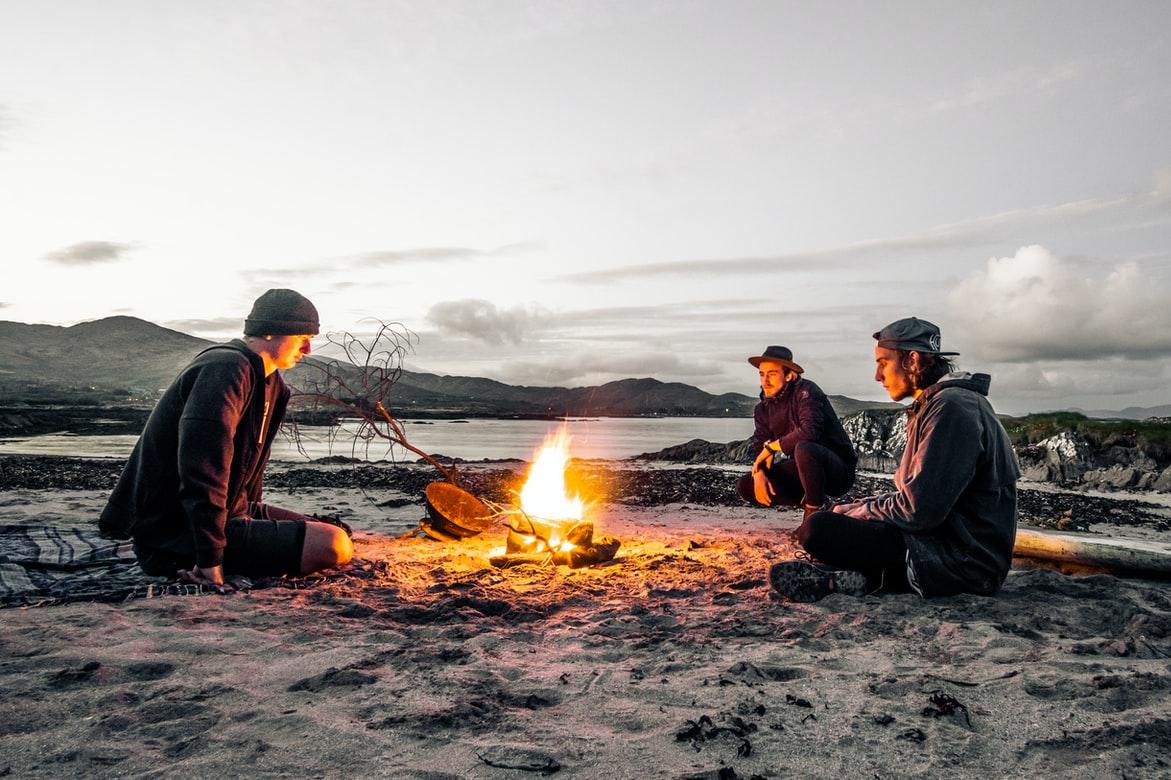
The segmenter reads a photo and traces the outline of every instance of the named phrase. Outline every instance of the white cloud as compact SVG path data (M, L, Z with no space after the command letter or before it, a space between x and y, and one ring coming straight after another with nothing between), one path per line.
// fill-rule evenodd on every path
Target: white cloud
M949 339L954 346L959 340L971 354L1003 362L1090 360L1120 357L1147 359L1171 355L1171 294L1152 279L1145 276L1136 263L1123 263L1097 275L1087 274L1083 263L1068 262L1040 245L1022 247L1013 257L990 258L985 267L958 284L948 295L954 321L961 326L962 339Z
M552 315L536 306L499 309L491 302L480 299L464 299L464 300L440 302L431 307L425 318L444 334L473 338L491 344L517 344L530 339L544 328Z

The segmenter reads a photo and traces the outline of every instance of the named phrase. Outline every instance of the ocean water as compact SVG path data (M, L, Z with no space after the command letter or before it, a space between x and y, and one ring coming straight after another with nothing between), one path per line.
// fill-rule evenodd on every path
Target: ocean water
M743 440L754 432L751 418L666 418L585 418L562 421L472 419L464 421L403 421L408 442L426 452L465 460L496 459L529 459L547 436L565 427L571 438L570 455L580 458L621 459L698 439L721 443ZM300 426L299 444L282 435L274 446L273 460L299 462L334 455L372 460L415 461L416 455L381 439L357 440L352 426ZM63 455L78 457L127 457L138 438L133 435L101 435L49 434L35 437L0 439L0 454Z

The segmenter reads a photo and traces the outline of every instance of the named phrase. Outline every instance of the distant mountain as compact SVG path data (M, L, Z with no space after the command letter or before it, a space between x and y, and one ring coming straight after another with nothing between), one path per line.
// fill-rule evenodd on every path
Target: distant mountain
M165 388L192 356L210 342L133 317L116 316L67 327L0 321L0 400L11 400L32 398L70 400L93 397L99 400L145 401L155 398L160 388Z
M1161 405L1150 407L1139 407L1131 406L1118 411L1108 410L1085 410L1074 408L1070 410L1083 414L1090 418L1105 419L1117 419L1142 420L1152 417L1171 417L1171 405Z
M63 403L150 404L199 350L213 343L136 318L120 316L64 327L0 321L0 404L21 401L55 401ZM740 393L711 394L689 385L650 378L624 379L597 386L572 388L512 386L491 379L404 371L393 387L389 408L399 416L750 416L757 399ZM841 415L871 408L884 408L896 405L861 401L841 396L830 396L831 403ZM299 389L320 376L310 365L286 374L290 384ZM314 356L306 360L321 366L321 358Z

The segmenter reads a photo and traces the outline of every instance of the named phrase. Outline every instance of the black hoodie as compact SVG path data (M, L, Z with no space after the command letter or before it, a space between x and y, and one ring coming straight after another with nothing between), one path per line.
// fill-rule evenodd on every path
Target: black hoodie
M895 475L896 491L864 500L850 515L888 522L904 532L914 581L923 596L942 596L965 592L989 595L996 592L1005 579L1011 563L1017 520L1016 483L1020 470L1009 438L985 397L991 382L987 373L945 378L922 392L909 411L907 445Z
M102 531L117 538L133 538L149 547L152 540L163 540L172 548L177 538L201 568L222 565L225 542L224 528L227 518L243 514L249 501L260 501L264 469L290 394L278 371L268 378L272 390L267 394L263 360L239 339L204 350L179 374L154 408L99 521Z

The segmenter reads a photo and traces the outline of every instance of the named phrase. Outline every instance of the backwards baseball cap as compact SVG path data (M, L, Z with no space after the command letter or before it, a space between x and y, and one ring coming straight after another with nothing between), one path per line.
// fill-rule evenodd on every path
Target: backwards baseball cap
M961 353L941 351L941 338L940 329L934 323L913 317L896 320L872 335L880 347L894 350L913 351L948 356L957 355Z
M316 308L306 297L291 289L274 288L268 290L257 298L244 324L244 335L251 336L278 335L315 335L319 333L319 317Z

